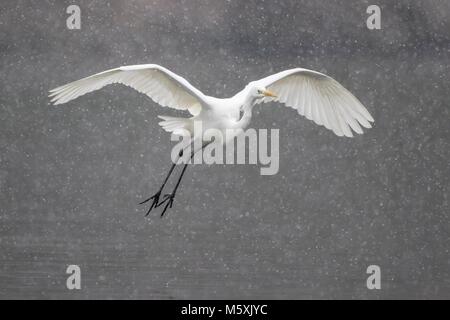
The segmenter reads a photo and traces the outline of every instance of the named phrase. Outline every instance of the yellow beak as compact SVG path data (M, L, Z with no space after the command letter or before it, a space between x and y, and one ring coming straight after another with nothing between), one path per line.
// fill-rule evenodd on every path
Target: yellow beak
M267 90L266 90L262 92L264 93L263 94L268 97L272 97L276 98L277 96L277 95Z

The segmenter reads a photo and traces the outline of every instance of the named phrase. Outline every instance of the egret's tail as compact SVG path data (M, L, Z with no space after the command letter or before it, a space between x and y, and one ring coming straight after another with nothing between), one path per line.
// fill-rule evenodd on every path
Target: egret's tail
M158 123L165 131L170 132L177 135L190 135L192 131L192 121L188 118L182 118L167 116L159 116L157 117L161 119L164 120Z

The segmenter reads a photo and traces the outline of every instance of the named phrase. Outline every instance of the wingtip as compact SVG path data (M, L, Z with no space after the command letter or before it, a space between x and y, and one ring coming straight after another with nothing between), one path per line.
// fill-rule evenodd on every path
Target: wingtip
M58 105L62 103L60 102L61 100L56 97L53 97L50 101L51 104L54 105Z
M343 134L343 136L349 138L353 138L354 136L352 132L350 131L351 132L347 132Z

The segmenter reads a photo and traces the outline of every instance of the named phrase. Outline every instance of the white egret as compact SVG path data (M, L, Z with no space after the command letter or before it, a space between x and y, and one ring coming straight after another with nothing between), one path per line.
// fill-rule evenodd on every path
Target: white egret
M67 84L51 90L49 95L55 105L65 103L91 91L97 90L109 84L120 83L131 87L148 96L157 103L163 106L181 110L188 110L193 116L188 118L160 116L163 121L159 123L166 131L176 134L186 131L191 134L191 141L201 138L203 133L193 133L193 121L201 121L203 131L212 128L223 131L227 129L246 129L250 123L253 108L257 103L275 101L298 110L298 113L332 131L339 136L353 137L352 130L359 134L363 133L361 126L367 128L371 128L371 122L375 121L359 100L335 80L325 74L302 68L296 68L280 72L250 83L242 90L230 98L222 99L205 95L182 77L161 66L153 64L125 66L105 71ZM166 203L161 215L162 217L169 206L172 207L174 198L182 177L188 164L185 163L174 189L160 201L161 194L177 162L174 161L159 191L151 197L140 203L153 202L146 215L154 208ZM207 144L203 143L201 148L192 149L191 156ZM179 158L184 154L180 151Z

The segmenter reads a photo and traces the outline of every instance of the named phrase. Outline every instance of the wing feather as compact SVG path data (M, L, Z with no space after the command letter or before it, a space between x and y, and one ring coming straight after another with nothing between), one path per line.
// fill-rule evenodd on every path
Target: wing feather
M324 74L310 70L301 68L297 68L283 71L253 82L253 84L264 87L276 94L277 98L264 99L263 102L273 101L277 101L295 109L297 109L298 113L313 121L318 125L322 125L339 136L353 137L353 131L359 134L363 133L361 126L367 128L372 128L371 123L374 119L360 101L339 83L332 78Z
M139 92L145 94L158 104L180 110L187 110L196 115L201 111L201 107L207 107L206 99L205 95L193 86L186 80L167 69L161 66L154 64L125 66L101 72L85 78L58 87L50 91L51 102L56 105L65 103L87 93L100 89L107 85L117 83L123 84L133 88Z

